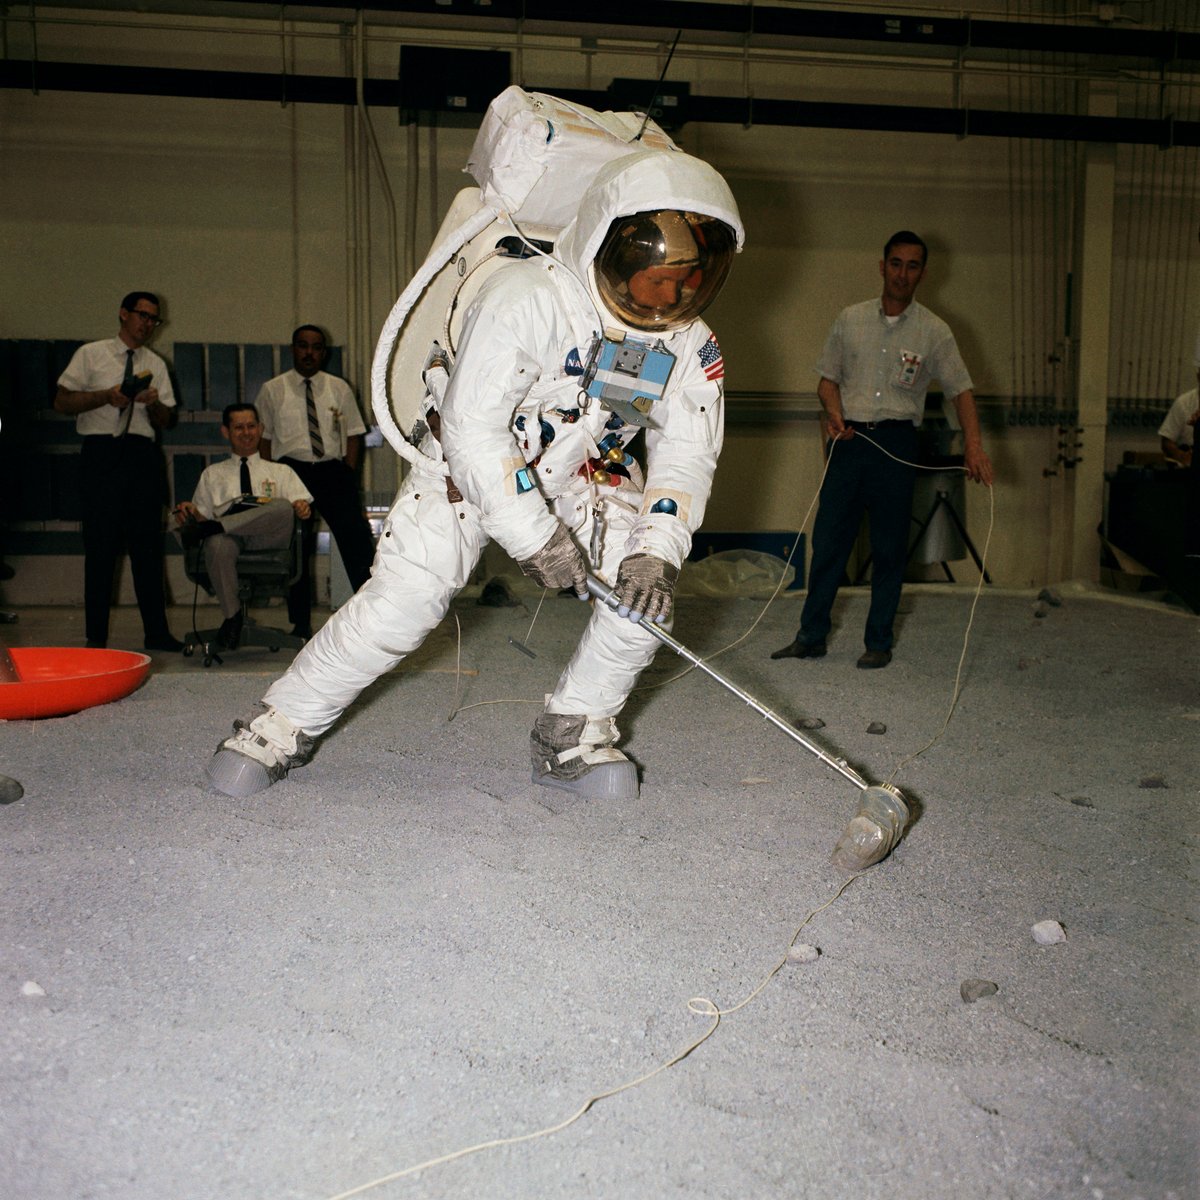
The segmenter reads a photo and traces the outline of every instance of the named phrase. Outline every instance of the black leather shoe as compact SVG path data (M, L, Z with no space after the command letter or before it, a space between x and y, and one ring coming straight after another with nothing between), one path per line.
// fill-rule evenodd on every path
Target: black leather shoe
M291 629L291 636L301 638L305 640L309 640L313 637L313 632L310 626L304 626L297 624Z
M217 632L216 643L218 649L231 650L236 650L239 644L244 622L243 614L239 612L232 617L225 619Z
M173 652L177 653L183 651L183 643L168 633L154 638L147 638L144 643L144 649L154 651Z
M774 660L789 658L817 658L825 656L827 652L826 642L822 640L814 643L803 643L798 638L787 646L771 653L770 658Z
M892 653L888 650L867 650L858 658L856 666L861 669L878 669L886 667L892 659Z

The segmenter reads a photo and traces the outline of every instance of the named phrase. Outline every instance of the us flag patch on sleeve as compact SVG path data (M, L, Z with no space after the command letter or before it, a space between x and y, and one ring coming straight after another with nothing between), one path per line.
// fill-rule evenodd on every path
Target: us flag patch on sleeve
M724 364L721 350L714 333L697 352L702 367L706 376L710 380L722 379L724 375Z

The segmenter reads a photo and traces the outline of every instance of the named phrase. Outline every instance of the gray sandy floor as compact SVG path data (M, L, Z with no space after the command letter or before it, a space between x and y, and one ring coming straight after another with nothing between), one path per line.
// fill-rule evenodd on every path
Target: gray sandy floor
M451 618L411 662L375 686L322 743L313 764L256 799L235 802L205 789L201 767L232 719L257 699L286 656L247 650L206 671L196 659L164 662L130 698L68 717L0 725L0 769L23 782L25 798L0 809L0 1063L0 1195L11 1200L323 1200L462 1147L558 1125L591 1097L654 1071L713 1027L687 1003L704 996L727 1014L692 1054L549 1136L483 1151L358 1194L380 1197L611 1197L1184 1200L1198 1194L1196 787L1200 717L1196 617L1071 589L1040 619L1032 596L985 591L978 608L958 708L941 740L896 777L921 810L898 852L847 886L827 857L858 801L853 787L699 672L634 696L621 723L644 778L639 802L591 806L529 784L527 731L587 615L573 600L548 599L521 655L533 607L493 609L460 599L462 680ZM948 706L972 589L909 588L895 661L885 672L855 671L866 594L846 592L827 659L768 661L794 633L799 604L784 600L717 666L787 718L820 717L819 739L876 781L939 732ZM683 599L675 633L705 654L743 633L762 604ZM793 937L821 950L815 963L779 965ZM1066 941L1041 947L1029 931L1046 918L1062 923ZM665 682L684 665L664 649L644 682ZM996 983L996 993L966 1004L959 985L973 977ZM34 620L0 630L11 643L37 636Z

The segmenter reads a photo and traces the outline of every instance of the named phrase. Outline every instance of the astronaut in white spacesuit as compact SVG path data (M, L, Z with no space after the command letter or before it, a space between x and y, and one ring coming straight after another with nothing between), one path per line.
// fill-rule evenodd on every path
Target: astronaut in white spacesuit
M723 360L715 337L699 316L721 288L744 235L735 200L721 176L704 162L678 151L638 150L602 167L551 255L515 260L489 276L468 308L452 366L435 357L426 374L429 431L420 449L448 466L449 477L418 465L409 473L385 522L370 580L324 626L267 692L257 714L238 721L207 766L211 784L228 795L248 797L310 759L315 738L330 728L359 692L423 643L469 578L488 540L494 538L530 577L548 589L571 587L586 600L588 570L611 583L619 608L596 602L582 639L531 733L533 781L590 798L637 797L637 767L618 750L616 717L659 643L636 620L668 621L674 584L703 516L723 435ZM612 361L620 359L607 375L618 384L647 362L646 378L604 394L596 364ZM646 477L625 446L646 426Z

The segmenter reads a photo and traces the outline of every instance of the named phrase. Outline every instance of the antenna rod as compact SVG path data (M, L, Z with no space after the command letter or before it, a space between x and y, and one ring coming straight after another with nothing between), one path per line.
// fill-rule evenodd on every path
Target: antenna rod
M656 85L655 91L647 108L642 125L634 140L640 140L650 119L650 114L656 101L659 97L664 80L680 37L683 30L679 29L676 34L666 61Z

